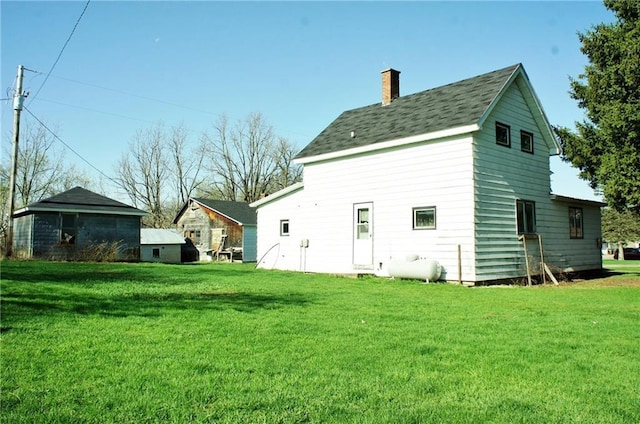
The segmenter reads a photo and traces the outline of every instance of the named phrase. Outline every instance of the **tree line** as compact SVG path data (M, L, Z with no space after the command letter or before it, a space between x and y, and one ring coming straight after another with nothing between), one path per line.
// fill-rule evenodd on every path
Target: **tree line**
M133 206L149 212L142 225L158 228L169 228L178 211L190 197L201 197L213 199L252 202L281 189L301 179L302 168L292 162L297 150L287 139L277 134L260 113L253 113L232 123L225 115L214 122L211 130L203 132L195 141L191 140L191 132L182 124L169 127L161 122L136 132L112 171L111 183L124 192ZM55 137L44 128L26 125L21 135L16 182L16 207L19 208L79 185L103 193L105 181L93 182L85 173L66 161L64 151L56 143ZM5 152L0 169L0 201L2 205L3 231L6 227L10 155Z

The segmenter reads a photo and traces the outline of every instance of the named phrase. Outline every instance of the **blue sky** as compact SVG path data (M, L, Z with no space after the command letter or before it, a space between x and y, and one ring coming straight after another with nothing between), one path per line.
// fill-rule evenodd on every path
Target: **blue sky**
M584 114L568 95L569 76L578 77L588 60L580 53L577 32L614 19L600 2L482 2L110 2L93 0L89 6L53 72L37 96L25 102L32 113L52 127L67 144L107 175L114 175L116 165L137 130L148 128L160 121L169 126L185 123L194 142L223 113L236 120L258 111L281 134L301 149L344 110L380 102L380 71L390 66L401 71L400 95L417 92L522 62L552 124L572 127ZM3 99L14 83L18 64L42 73L25 72L24 89L36 94L85 6L85 1L14 2L1 1L1 82ZM577 179L577 171L555 157L552 161L552 192L587 199L599 199L584 181ZM11 140L12 102L2 101L2 150L4 155ZM96 175L83 161L68 151L65 159ZM27 113L23 113L23 125L37 125Z

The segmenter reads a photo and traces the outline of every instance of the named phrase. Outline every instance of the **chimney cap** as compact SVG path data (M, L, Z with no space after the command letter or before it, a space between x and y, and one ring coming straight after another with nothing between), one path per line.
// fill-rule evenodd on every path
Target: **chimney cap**
M381 73L392 72L394 72L399 74L402 72L400 71L399 71L390 67L388 68L387 68L381 71Z

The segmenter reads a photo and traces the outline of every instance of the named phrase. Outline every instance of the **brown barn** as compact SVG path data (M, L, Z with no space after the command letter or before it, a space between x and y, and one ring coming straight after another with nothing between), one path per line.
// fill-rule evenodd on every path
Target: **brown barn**
M255 262L257 249L256 236L256 211L246 203L242 202L215 200L198 198L191 198L181 209L174 220L178 230L185 238L189 238L199 250L201 259L219 259L221 255L228 259L241 260L245 262Z

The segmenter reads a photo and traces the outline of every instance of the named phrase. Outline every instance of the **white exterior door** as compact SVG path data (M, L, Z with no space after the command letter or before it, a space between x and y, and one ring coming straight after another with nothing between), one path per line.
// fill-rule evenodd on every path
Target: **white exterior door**
M354 204L353 213L354 230L353 233L353 261L354 269L373 269L373 203L364 203Z

